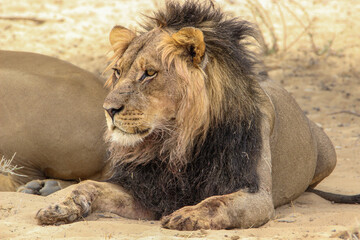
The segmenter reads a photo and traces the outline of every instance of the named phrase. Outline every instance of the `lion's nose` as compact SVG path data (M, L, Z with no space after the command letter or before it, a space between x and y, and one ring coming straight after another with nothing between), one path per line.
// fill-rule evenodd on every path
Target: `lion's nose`
M119 113L124 110L124 106L123 105L119 108L113 108L105 109L108 113L112 119L113 119L113 118L115 114Z

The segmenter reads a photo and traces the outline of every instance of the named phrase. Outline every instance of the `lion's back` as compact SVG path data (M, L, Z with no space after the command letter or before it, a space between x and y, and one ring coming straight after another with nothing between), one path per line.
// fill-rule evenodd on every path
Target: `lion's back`
M20 52L0 51L0 140L0 153L8 157L16 152L17 156L15 164L19 165L36 166L47 171L50 177L66 179L75 177L83 177L84 172L95 172L102 168L102 162L95 159L103 159L105 150L102 142L103 122L102 103L105 93L101 82L91 74L73 65L57 59L37 54Z

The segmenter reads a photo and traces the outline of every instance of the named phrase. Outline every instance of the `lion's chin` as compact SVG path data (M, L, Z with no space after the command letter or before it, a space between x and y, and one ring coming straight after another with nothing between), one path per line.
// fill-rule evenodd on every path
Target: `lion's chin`
M144 141L142 140L151 132L150 130L144 131L140 133L137 134L129 133L126 132L117 128L113 130L112 130L110 134L110 141L114 143L116 143L123 146L134 146Z

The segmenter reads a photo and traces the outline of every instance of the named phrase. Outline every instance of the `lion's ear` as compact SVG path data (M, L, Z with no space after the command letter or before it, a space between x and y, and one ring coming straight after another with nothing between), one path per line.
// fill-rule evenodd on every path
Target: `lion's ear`
M127 48L133 39L135 38L136 34L132 31L124 27L120 26L114 26L110 33L109 39L111 44L114 51L115 52L119 53L123 53Z
M200 29L195 28L191 27L184 27L177 32L173 34L172 33L172 38L175 44L182 47L187 50L190 55L192 58L193 62L195 65L199 65L201 63L205 53L205 45L203 33Z

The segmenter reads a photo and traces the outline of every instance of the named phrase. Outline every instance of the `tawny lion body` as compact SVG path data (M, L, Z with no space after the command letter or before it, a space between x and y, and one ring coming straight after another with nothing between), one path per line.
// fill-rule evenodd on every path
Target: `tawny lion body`
M248 36L253 36L254 32L247 22L234 19L227 19L221 11L210 5L188 1L183 4L168 2L165 11L159 11L145 24L145 31L138 35L122 26L115 27L110 34L110 41L115 51L114 60L110 67L114 69L114 74L107 83L111 88L104 105L108 128L107 139L111 155L113 175L105 182L86 181L77 185L64 202L41 209L36 216L40 224L55 224L72 222L93 211L110 211L124 217L139 219L161 219L163 227L182 230L258 227L265 223L273 216L274 208L295 199L307 189L314 187L334 169L336 162L336 155L331 142L322 130L309 120L290 95L278 85L254 72L255 58L245 47L243 40Z
M21 186L33 180L40 180L18 190L22 191L45 195L62 188L81 179L101 179L102 171L105 165L105 146L103 142L103 117L101 113L101 104L106 94L101 81L90 73L64 61L38 54L21 52L0 51L0 157L4 156L7 159L14 158L11 164L20 168L15 172L20 175L5 175L0 173L0 191L15 191ZM53 181L44 179L55 179Z

